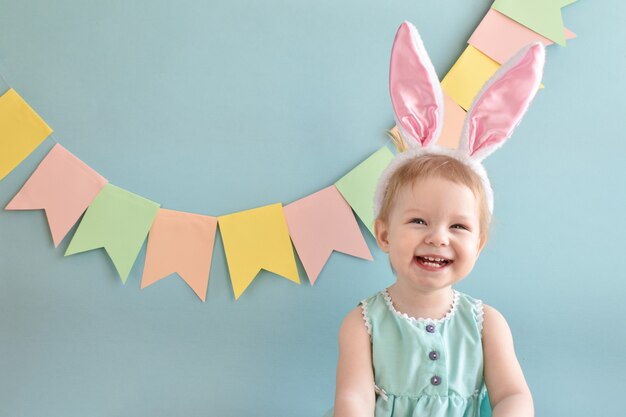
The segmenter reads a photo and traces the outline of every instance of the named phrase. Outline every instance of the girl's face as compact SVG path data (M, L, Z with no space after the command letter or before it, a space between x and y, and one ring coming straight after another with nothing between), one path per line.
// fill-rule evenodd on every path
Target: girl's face
M436 177L419 180L413 185L409 184L400 189L386 222L376 221L376 238L381 249L389 255L392 266L396 273L398 282L421 292L430 292L449 287L464 278L472 269L482 248L479 235L479 203L469 187Z

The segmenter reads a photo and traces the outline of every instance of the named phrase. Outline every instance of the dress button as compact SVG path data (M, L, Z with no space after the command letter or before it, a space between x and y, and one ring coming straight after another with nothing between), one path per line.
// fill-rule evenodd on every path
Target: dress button
M428 356L429 356L430 359L434 361L438 359L439 359L439 353L436 351L431 351Z
M431 384L435 386L440 385L441 383L441 378L438 376L433 376L430 380Z
M435 326L431 324L428 324L426 327L426 331L429 333L434 333L435 331Z

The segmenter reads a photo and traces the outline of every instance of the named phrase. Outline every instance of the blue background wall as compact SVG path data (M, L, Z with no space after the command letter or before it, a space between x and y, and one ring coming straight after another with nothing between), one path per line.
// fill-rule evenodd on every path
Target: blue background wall
M305 1L153 1L0 0L0 65L4 76L56 132L0 184L0 206L5 207L56 140L118 186L177 210L217 216L280 201L288 203L330 185L385 142L384 130L393 124L387 89L388 58L395 29L404 18L418 26L440 77L447 73L492 1L327 0ZM263 272L236 303L233 297L220 238L216 241L207 302L202 304L182 280L174 276L140 291L144 251L124 286L103 250L63 258L69 239L54 250L43 212L1 212L0 224L0 416L320 416L333 402L337 331L343 316L361 299L393 282L386 258L367 237L376 261L368 262L335 253L313 288L305 281L299 285ZM579 35L566 49L550 46L543 89L510 143L486 161L497 194L493 237L470 277L458 287L500 309L507 317L515 335L518 354L535 398L537 415L556 416L622 415L625 365L624 284L626 144L623 72L626 62L622 40L626 37L624 1L580 1L564 9L565 24Z

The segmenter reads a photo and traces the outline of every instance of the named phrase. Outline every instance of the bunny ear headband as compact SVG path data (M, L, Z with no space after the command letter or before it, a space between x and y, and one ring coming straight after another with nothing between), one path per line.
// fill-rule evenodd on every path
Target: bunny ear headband
M389 180L394 172L407 161L428 154L446 155L455 158L470 167L481 178L489 209L493 213L493 194L487 174L481 161L503 145L523 117L539 87L542 76L545 57L545 50L543 44L536 42L522 49L496 72L477 95L467 115L458 149L443 148L436 145L443 123L443 97L439 81L416 28L406 20L397 31L391 54L389 87L397 125L401 135L410 149L399 153L391 162L379 179L374 200L374 215L378 217Z

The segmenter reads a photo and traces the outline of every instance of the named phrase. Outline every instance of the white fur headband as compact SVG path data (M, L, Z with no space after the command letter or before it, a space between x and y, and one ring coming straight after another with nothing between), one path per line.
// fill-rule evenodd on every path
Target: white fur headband
M522 49L496 72L477 95L467 114L458 150L436 146L443 124L443 97L439 81L416 28L406 20L397 31L391 54L389 86L397 127L409 150L399 153L391 162L379 178L374 199L374 216L378 217L389 180L395 171L407 161L428 154L445 155L455 158L470 167L482 180L490 212L493 212L493 192L485 169L481 161L503 145L520 122L536 93L541 81L545 59L545 49L541 42L534 43Z

